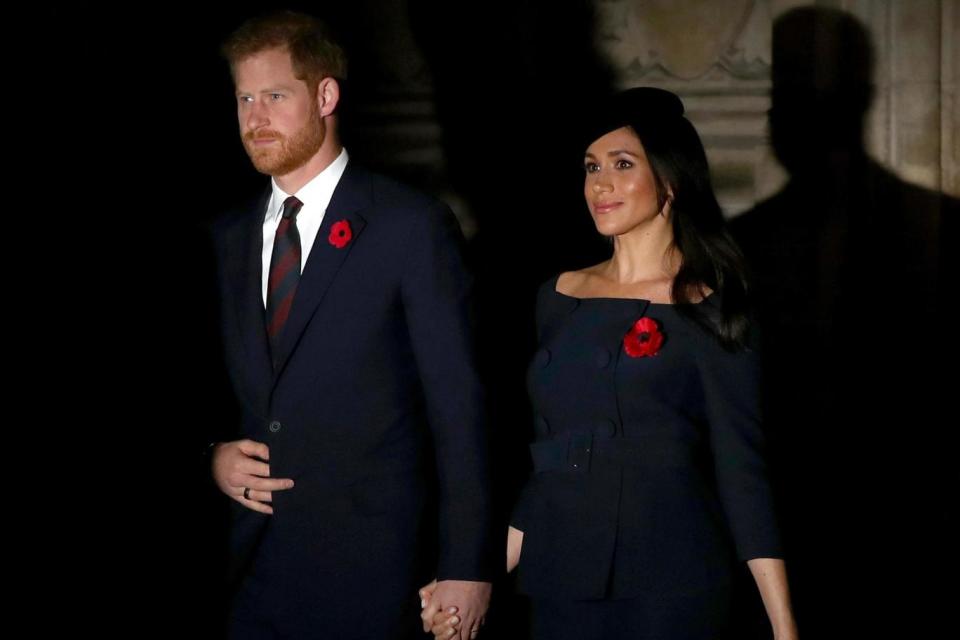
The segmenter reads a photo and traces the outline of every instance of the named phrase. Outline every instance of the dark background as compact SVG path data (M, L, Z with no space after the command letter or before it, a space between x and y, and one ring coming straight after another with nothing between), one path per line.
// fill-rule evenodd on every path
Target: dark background
M481 365L490 393L498 503L504 519L528 468L525 444L532 436L523 378L533 346L533 301L537 285L552 274L601 261L610 249L594 232L582 202L577 115L587 103L612 89L612 73L591 45L595 17L589 1L551 3L549 27L536 2L447 3L411 0L407 18L429 73L444 159L439 168L396 162L405 141L381 137L383 120L401 116L375 112L389 82L371 48L369 1L350 3L236 3L216 9L189 5L48 8L42 14L46 44L30 54L39 65L32 111L43 134L30 163L40 178L35 193L60 205L40 225L52 230L59 260L43 265L43 279L56 294L55 312L37 326L63 344L63 352L36 358L48 400L35 415L58 411L62 446L35 458L59 469L55 491L36 502L40 518L36 603L62 602L45 623L88 626L135 636L171 634L218 638L223 558L223 502L209 484L203 446L231 425L232 403L219 352L213 268L203 228L214 216L264 189L267 180L252 170L239 142L229 73L216 51L221 40L245 18L275 5L323 15L340 32L351 60L344 138L352 159L443 197L454 193L469 216L469 257L476 272ZM798 80L781 103L796 106L791 132L786 138L793 186L739 221L738 232L758 273L761 315L777 322L765 346L774 371L771 440L800 621L818 637L894 629L907 636L943 630L953 587L941 585L956 569L955 434L940 411L951 390L941 372L956 341L947 331L944 301L955 263L938 262L933 290L912 277L922 267L890 270L903 257L899 231L921 211L956 212L956 202L910 185L864 161L865 153L843 137L862 115L857 92L817 96ZM508 581L498 586L487 637L508 638L525 624L525 608ZM742 637L764 636L756 595L746 587L741 605ZM856 160L839 174L804 171L849 142ZM921 242L921 253L955 246L946 230ZM843 301L823 318L824 291ZM834 113L852 118L817 127Z

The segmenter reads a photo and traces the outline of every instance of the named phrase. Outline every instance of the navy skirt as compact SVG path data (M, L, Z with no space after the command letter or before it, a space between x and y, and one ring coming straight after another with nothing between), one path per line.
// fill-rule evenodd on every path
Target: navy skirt
M611 600L575 601L531 598L532 629L534 640L585 640L613 638L635 640L720 640L730 637L732 590L728 588L717 588L693 593L665 595L652 594L637 598Z

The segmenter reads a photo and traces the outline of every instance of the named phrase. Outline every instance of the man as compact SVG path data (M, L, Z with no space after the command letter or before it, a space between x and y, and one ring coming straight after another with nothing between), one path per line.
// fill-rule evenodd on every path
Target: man
M271 176L271 188L255 205L214 225L227 364L241 408L240 439L213 446L212 472L218 487L235 501L230 550L243 578L229 618L232 638L414 638L419 624L416 589L434 573L440 578L433 600L460 611L464 639L475 636L489 601L494 549L481 395L473 364L468 315L468 279L460 256L460 231L449 209L434 200L351 164L337 137L337 108L346 67L344 54L317 19L284 11L243 24L223 45L236 88L238 122L244 146L257 170Z

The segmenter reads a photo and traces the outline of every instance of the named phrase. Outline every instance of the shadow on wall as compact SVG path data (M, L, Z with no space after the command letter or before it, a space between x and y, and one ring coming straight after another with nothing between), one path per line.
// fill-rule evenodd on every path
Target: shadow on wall
M755 294L765 342L767 417L781 499L787 551L800 630L807 638L864 637L883 630L898 637L930 637L946 630L947 592L942 586L945 567L954 562L957 521L953 464L955 430L942 422L947 408L945 303L948 293L948 249L954 247L958 200L908 183L869 158L863 144L864 117L871 102L874 55L870 34L854 16L838 10L805 6L783 14L774 24L772 105L769 122L774 152L791 177L783 190L733 221L732 227L755 273Z

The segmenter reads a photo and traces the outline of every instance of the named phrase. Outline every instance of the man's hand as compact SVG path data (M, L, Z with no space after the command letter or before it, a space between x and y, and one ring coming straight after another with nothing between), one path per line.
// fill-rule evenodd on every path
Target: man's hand
M266 444L247 439L236 441L219 443L214 447L212 457L212 471L215 482L221 491L249 509L266 514L272 514L272 492L289 489L295 485L292 479L270 478L269 457L269 449Z
M474 581L445 580L438 582L434 581L420 590L421 600L424 606L421 615L424 632L432 632L439 638L452 638L456 640L470 640L477 637L489 604L492 587L491 583Z

